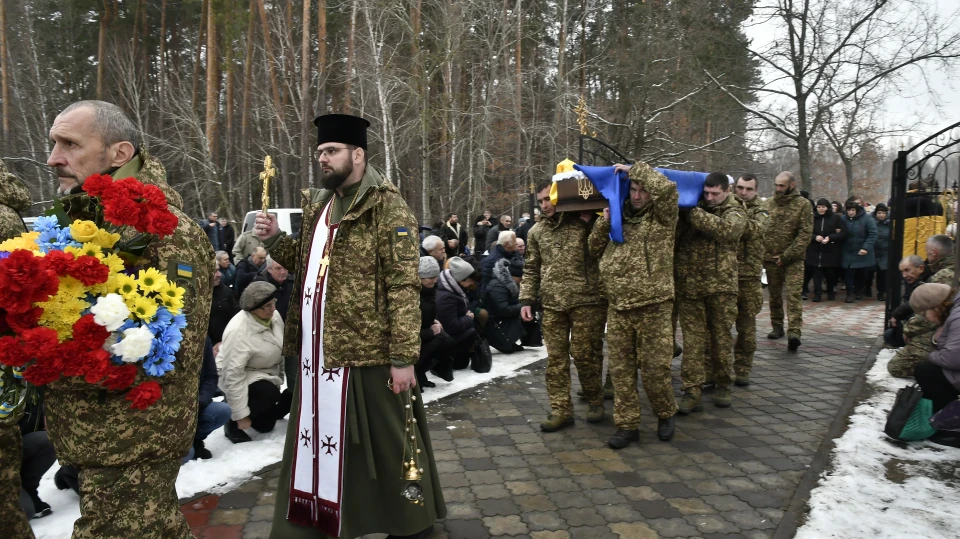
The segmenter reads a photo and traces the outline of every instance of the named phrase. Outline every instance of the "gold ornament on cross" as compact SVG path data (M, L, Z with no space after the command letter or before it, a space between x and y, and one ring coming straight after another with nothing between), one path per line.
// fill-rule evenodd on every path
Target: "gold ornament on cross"
M268 210L270 201L269 194L271 180L276 176L276 168L273 166L272 157L268 155L264 158L264 168L262 172L260 172L259 177L263 184L262 199L262 204L263 208L262 212L265 216L268 215Z

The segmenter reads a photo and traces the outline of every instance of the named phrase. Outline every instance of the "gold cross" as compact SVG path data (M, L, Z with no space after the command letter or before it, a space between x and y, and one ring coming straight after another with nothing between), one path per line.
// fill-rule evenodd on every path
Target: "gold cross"
M329 264L329 258L327 257L323 257L320 261L321 269L320 267L319 278L325 277L324 276L327 268Z
M262 199L263 213L266 217L268 213L269 201L270 181L276 176L276 169L273 165L271 156L267 155L264 160L264 170L260 173L259 178L263 183Z

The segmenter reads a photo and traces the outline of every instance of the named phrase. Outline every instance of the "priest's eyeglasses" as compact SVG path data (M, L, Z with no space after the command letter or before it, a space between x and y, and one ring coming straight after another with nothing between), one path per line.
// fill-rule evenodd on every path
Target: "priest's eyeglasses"
M314 155L315 159L319 160L321 156L325 155L327 158L331 158L341 151L344 150L348 150L351 148L345 147L328 147L316 150Z

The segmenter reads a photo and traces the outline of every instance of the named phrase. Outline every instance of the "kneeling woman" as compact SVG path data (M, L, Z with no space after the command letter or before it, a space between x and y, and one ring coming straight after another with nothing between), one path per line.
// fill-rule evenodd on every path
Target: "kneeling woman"
M266 282L254 282L245 289L240 299L241 311L231 319L225 330L217 361L222 370L219 384L231 409L231 420L225 427L225 435L236 444L252 440L243 430L251 427L260 432L271 432L277 421L289 413L293 394L289 388L281 392L280 388L283 382L284 364L281 352L283 340L284 322L276 310L277 288Z

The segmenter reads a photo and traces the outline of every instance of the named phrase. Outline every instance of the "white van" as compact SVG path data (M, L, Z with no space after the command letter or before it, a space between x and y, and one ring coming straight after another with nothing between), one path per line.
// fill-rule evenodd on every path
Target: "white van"
M267 212L277 216L279 228L294 238L299 235L302 223L302 209L298 208L271 208ZM242 225L241 234L253 229L255 223L256 215L260 210L256 210L247 212Z

